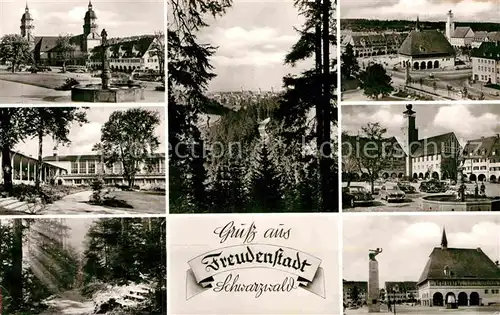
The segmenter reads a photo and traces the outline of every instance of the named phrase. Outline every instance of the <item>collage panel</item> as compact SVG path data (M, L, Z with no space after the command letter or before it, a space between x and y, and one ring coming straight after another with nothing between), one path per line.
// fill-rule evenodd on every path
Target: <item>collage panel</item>
M0 173L0 215L18 216L23 215L83 215L112 214L117 215L166 214L165 129L165 107L139 107L135 106L123 107L106 106L100 107L0 107L0 137L2 169Z
M28 1L22 0L0 0L0 104L68 103L73 102L100 103L129 103L133 102L162 104L166 101L165 92L165 26L164 1L159 0L137 1L104 0L71 0L67 1L47 0Z
M339 258L339 217L335 215L324 216L303 215L271 216L267 215L249 216L226 214L223 215L187 216L171 216L168 223L169 253L169 314L178 314L339 314L341 310L341 299Z
M343 219L343 286L344 314L388 313L401 314L442 314L446 312L457 314L497 314L500 301L500 221L497 214L471 215L448 214L436 215L346 215Z
M483 104L479 103L455 104L450 102L443 104L418 104L352 105L342 107L342 203L344 212L361 211L373 212L452 211L500 211L500 123L500 104Z
M2 266L0 277L0 314L29 314L52 315L69 314L78 315L101 314L166 314L166 218L87 218L53 219L42 218L32 219L2 219L0 221L0 262Z
M187 14L191 12L201 13L193 1L171 0L168 8L169 54L169 148L171 152L169 162L169 213L271 213L294 212L338 212L337 96L336 1L221 1L219 6L210 7L204 14ZM207 49L196 46L204 44Z
M441 1L423 0L419 1L391 0L372 1L368 0L343 0L341 4L340 16L341 36L340 43L342 54L342 100L348 102L371 101L389 101L418 100L422 101L471 100L500 100L500 10L500 5L497 0L471 1L457 1L445 0Z

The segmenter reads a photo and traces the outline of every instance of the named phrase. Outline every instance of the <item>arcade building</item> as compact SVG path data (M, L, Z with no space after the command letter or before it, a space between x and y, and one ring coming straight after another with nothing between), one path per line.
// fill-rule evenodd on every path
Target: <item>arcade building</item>
M493 262L481 249L449 248L445 230L443 229L442 239L440 247L435 247L431 253L417 284L419 297L422 306L435 307L442 307L449 303L456 303L460 306L479 306L500 303L500 267L498 262Z
M412 70L452 69L455 67L455 51L454 49L444 34L436 30L421 30L419 21L417 17L417 21L415 29L411 31L402 44L398 51L399 59L403 69L408 67Z

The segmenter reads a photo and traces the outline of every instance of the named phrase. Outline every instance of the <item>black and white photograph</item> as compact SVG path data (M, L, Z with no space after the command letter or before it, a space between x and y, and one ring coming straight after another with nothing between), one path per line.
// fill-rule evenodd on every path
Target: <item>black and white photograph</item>
M385 0L378 1L362 0L342 0L340 16L341 36L340 40L342 67L342 100L349 102L373 100L378 101L419 100L500 100L500 44L500 3L496 0Z
M0 175L0 215L123 214L166 214L165 107L105 107L0 107L0 141L2 164Z
M340 314L341 307L339 231L339 218L336 214L323 217L299 214L264 216L247 216L239 214L222 214L199 216L170 216L168 220L169 286L169 313L175 315L182 314L205 315L281 314L285 315L300 314Z
M135 1L105 0L73 0L69 1L41 0L30 1L20 0L0 0L0 103L7 104L65 103L74 102L99 103L119 103L126 102L165 103L165 43L164 28L165 23L164 2L159 0Z
M166 222L164 218L120 218L98 219L87 218L71 219L1 219L0 224L0 262L2 266L0 277L0 314L79 315L104 314L123 315L127 314L154 315L166 314Z
M445 105L427 104L392 104L371 106L355 105L342 107L342 204L344 211L494 211L500 211L500 104L450 104Z
M336 35L336 0L306 1L221 1L216 5L210 1L201 0L194 2L171 0L168 7L169 90L168 108L169 126L169 213L253 213L282 212L338 212L337 98Z
M497 314L500 301L500 217L487 214L477 216L444 214L439 216L421 215L369 215L365 216L349 215L343 217L343 292L344 314L390 313L399 314Z

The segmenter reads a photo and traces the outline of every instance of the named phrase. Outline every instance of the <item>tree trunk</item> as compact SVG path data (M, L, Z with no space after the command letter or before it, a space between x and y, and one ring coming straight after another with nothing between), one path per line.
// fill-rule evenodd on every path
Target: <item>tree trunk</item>
M323 95L322 84L322 44L321 21L321 0L315 0L315 6L316 14L315 19L316 23L315 28L315 68L316 74L315 81L315 99L314 99L316 111L316 142L318 154L320 173L320 191L321 201L320 205L323 210L324 199L323 186L322 162L323 158L323 125L324 121L323 114L322 93Z
M42 163L42 159L43 141L43 134L41 128L40 129L38 132L38 156L36 173L35 186L37 190L40 188L40 179Z
M330 76L330 43L329 39L330 9L330 0L323 0L323 5L322 9L323 13L322 19L323 25L322 41L323 55L323 99L321 100L322 106L323 123L322 124L323 129L321 137L323 146L320 163L320 173L321 171L323 210L325 212L335 210L333 204L333 197L334 193L332 190L330 179L332 178L331 165L332 160L331 157L331 107L330 101L331 101L330 91L331 87Z
M12 309L20 309L23 303L23 296L22 292L23 288L22 269L22 259L23 255L22 246L22 219L14 219L14 236L12 250L11 249L12 257L12 261L11 278L10 291L12 299L11 305Z
M66 61L63 61L62 72L65 73L66 73Z
M370 180L371 188L371 193L373 196L374 192L374 179L372 179Z
M4 189L10 194L13 189L12 174L11 155L11 146L9 142L11 140L6 137L4 133L10 131L11 125L11 120L10 109L4 108L0 110L0 124L2 130L3 130L5 138L1 141L3 145L2 148L2 161L3 179Z

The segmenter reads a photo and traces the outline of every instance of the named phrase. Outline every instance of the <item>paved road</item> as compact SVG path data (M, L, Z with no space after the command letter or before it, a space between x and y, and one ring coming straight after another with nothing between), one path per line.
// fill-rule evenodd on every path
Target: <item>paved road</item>
M66 315L64 314L73 315L89 315L94 313L94 304L91 300L86 300L79 292L75 290L71 290L59 294L54 298L47 302L49 308L40 315Z

